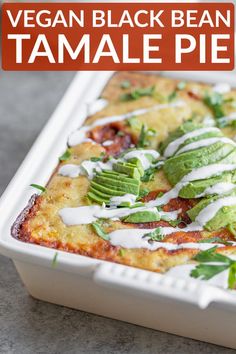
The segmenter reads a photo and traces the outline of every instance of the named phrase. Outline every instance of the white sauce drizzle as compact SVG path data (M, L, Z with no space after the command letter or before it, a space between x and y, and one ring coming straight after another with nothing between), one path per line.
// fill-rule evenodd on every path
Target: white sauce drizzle
M156 229L119 229L121 230L116 230L110 233L109 232L110 242L113 246L117 246L128 249L137 249L144 248L149 250L154 251L160 248L163 248L170 251L174 250L183 249L191 249L206 250L211 248L216 245L219 247L223 247L223 244L202 243L184 243L178 244L166 242L159 242L157 241L153 242L149 242L149 237L143 237L144 235L150 233Z
M221 195L226 193L229 192L235 188L236 188L236 185L232 183L228 182L219 182L212 186L205 189L205 191L197 196L197 198L203 197L206 196L215 194L216 195Z
M217 120L220 122L229 123L235 121L236 119L236 112L233 112L231 113L227 116L222 117Z
M231 145L236 146L236 144L233 140L226 137L216 137L214 138L209 138L193 142L183 147L178 151L177 151L176 155L178 155L185 152L197 149L203 147L212 145L218 142L220 142Z
M213 92L215 92L221 94L225 94L230 92L231 90L231 86L227 83L220 83L216 84L213 88Z
M129 203L130 206L134 205L137 198L137 196L133 194L126 194L122 196L116 196L111 198L110 201L110 206L115 207L120 205L125 202L125 203Z
M91 179L93 178L95 173L100 172L103 170L112 170L113 160L109 160L108 162L104 163L100 161L96 161L96 162L88 160L81 162L81 167L85 170L87 175L89 179Z
M181 145L187 140L191 138L193 138L209 132L219 132L221 131L217 128L213 127L207 127L205 128L201 128L187 133L171 142L166 148L164 152L164 157L166 157L166 158L174 155Z
M113 144L113 141L111 140L107 140L103 142L102 145L106 147L107 146L109 146Z
M222 198L221 198L211 203L202 210L200 212L196 218L195 221L196 222L200 225L203 226L207 224L207 222L208 222L214 218L214 217L222 207L224 207L236 205L236 197L234 196L230 196Z
M193 169L190 173L184 176L181 181L176 184L174 188L173 188L162 196L163 197L158 198L147 203L147 206L154 207L154 206L158 206L166 204L172 199L178 197L179 191L190 182L196 180L200 180L207 179L227 171L231 171L236 169L236 165L234 164L211 164L213 165L204 166L197 169Z
M206 127L214 127L216 124L216 122L214 118L210 116L205 116L202 122Z
M84 173L84 172L81 167L81 166L74 164L66 164L62 166L61 166L58 171L58 174L62 176L73 178L75 178Z
M145 170L152 166L152 164L149 160L145 155L147 154L151 155L155 160L161 155L157 151L153 150L138 150L134 151L131 151L125 154L122 158L117 159L111 159L106 162L86 160L79 165L70 164L64 165L58 170L58 174L69 177L74 178L78 177L80 175L87 175L90 180L94 177L95 172L100 172L103 170L112 170L113 164L119 161L125 161L135 157L135 158L139 159L144 169Z
M80 165L72 164L66 164L60 167L58 171L58 174L66 177L76 178L80 175L87 175L88 178L91 179L94 177L95 172L100 172L103 170L112 170L112 166L114 162L113 160L109 160L108 162L104 163L100 161L96 161L84 160Z
M150 166L151 168L152 164L149 160L146 155L147 154L151 155L154 159L157 159L160 155L157 151L153 150L137 150L135 151L131 151L124 155L123 158L124 160L128 160L132 158L138 158L141 163L144 170L147 170Z
M178 100L180 101L178 101L166 104L158 104L148 108L144 108L136 110L120 115L113 116L109 117L105 117L97 120L95 122L88 126L84 126L78 130L74 132L69 136L68 143L69 146L74 146L84 142L84 139L86 139L86 133L90 130L98 126L100 126L108 124L113 122L122 121L130 118L134 116L138 116L143 115L149 112L154 111L160 110L173 107L174 108L180 108L184 106L186 102Z
M64 208L59 211L59 214L65 224L68 226L84 224L89 224L100 218L116 220L138 212L148 211L154 213L155 213L161 217L166 217L171 220L176 220L178 215L178 211L168 212L159 211L154 207L152 208L144 206L145 207L140 207L129 209L131 208L105 208L101 206L97 205L90 206L83 206L72 208Z

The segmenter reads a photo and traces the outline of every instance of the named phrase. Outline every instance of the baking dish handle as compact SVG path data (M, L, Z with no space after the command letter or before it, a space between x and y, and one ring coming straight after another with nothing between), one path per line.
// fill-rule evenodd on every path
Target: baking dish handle
M148 296L154 298L158 296L190 303L196 305L202 309L206 308L213 302L225 303L236 306L236 300L235 295L230 294L230 292L194 279L187 279L175 278L167 275L163 276L163 275L117 264L100 264L94 273L94 281L102 286L108 287L122 291L127 291L137 295Z

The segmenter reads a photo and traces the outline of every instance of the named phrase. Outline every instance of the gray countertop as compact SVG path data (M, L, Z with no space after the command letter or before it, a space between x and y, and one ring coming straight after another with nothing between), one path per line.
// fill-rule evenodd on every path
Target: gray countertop
M204 354L209 353L220 354L234 353L235 351L200 342L195 341L160 332L81 312L38 301L29 296L18 276L11 260L0 255L0 353L15 353L19 354L38 353L104 353L163 353L167 354L171 353L184 354L199 353ZM0 72L0 194L2 193L18 167L43 126L50 116L72 78L74 74L70 72L50 72L46 73L24 72Z

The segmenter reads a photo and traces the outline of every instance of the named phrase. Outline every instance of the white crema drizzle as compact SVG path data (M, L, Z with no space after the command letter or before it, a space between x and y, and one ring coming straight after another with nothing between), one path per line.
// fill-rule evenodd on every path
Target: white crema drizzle
M185 141L192 138L197 137L206 133L213 132L219 132L221 131L217 128L213 127L205 127L207 128L202 128L189 132L169 143L165 150L163 155L167 158L173 156L177 151L182 144L186 142Z
M131 208L106 208L102 206L98 205L93 205L89 206L83 206L71 208L64 208L59 211L59 214L63 222L68 226L78 225L85 224L90 224L100 218L105 219L119 220L121 218L140 212L148 211L154 213L158 216L167 218L170 220L176 220L178 216L179 211L167 212L159 211L154 207L152 208L144 206L130 209Z
M201 148L202 147L210 146L216 143L220 142L231 145L236 146L236 144L233 140L226 137L212 137L214 138L209 138L200 140L189 144L183 147L179 150L177 151L176 155L178 155L185 152Z
M112 170L113 163L119 162L123 162L128 160L132 158L137 158L141 163L144 169L145 170L152 166L152 164L145 154L150 155L154 158L152 159L156 159L161 155L157 151L153 150L138 150L134 151L131 151L125 154L122 158L116 159L111 159L106 162L86 160L79 165L70 164L66 164L60 167L57 174L67 177L75 178L81 175L87 175L89 179L93 178L95 173L100 172L103 170Z

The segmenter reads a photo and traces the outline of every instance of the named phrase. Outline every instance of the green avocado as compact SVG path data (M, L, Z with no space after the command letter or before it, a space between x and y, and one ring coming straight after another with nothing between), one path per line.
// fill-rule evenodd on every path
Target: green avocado
M141 178L144 174L144 170L142 164L138 158L134 157L135 158L131 158L126 161L131 164L136 166L139 171Z
M226 172L218 176L213 177L208 179L194 181L185 186L181 189L179 193L179 197L189 199L198 197L198 195L202 194L205 190L206 189L213 186L218 183L223 182L233 183L235 178L236 173L235 171L233 172Z
M235 163L235 149L233 145L220 142L218 142L209 146L186 152L182 154L167 159L164 165L163 169L166 176L169 182L174 185L180 181L183 177L189 173L194 169L220 162L225 161L224 163Z
M116 162L118 163L113 164L113 169L117 172L123 173L127 175L132 178L139 180L140 180L140 173L137 167L134 165L130 163Z
M125 192L125 194L127 193L137 195L139 194L139 184L128 183L123 181L121 181L114 179L103 177L96 176L94 179L95 182L104 186L109 186L109 188L116 190Z
M235 205L222 207L211 220L208 221L204 226L205 230L212 231L217 230L230 224L236 221L236 203ZM187 212L191 220L194 221L202 210L203 210L210 204L222 198L229 196L235 196L236 194L236 189L234 189L234 190L227 194L219 196L215 196L201 200L199 203Z
M90 185L91 189L92 187L96 190L104 193L108 195L110 195L110 197L115 196L122 196L124 195L124 191L114 190L114 188L110 189L108 185L107 187L99 184L93 181L92 180Z
M144 223L149 222L160 221L160 216L158 212L142 211L144 212L137 212L126 217L122 219L123 222L128 223Z
M107 205L109 202L110 198L105 198L103 195L102 197L97 194L97 193L98 192L94 193L91 191L89 191L87 195L88 198L100 204L106 203Z
M189 120L185 122L181 125L181 126L169 134L168 138L163 142L160 144L159 149L161 153L162 154L163 154L167 146L173 141L179 138L187 133L203 127L202 125L194 123L193 121Z

